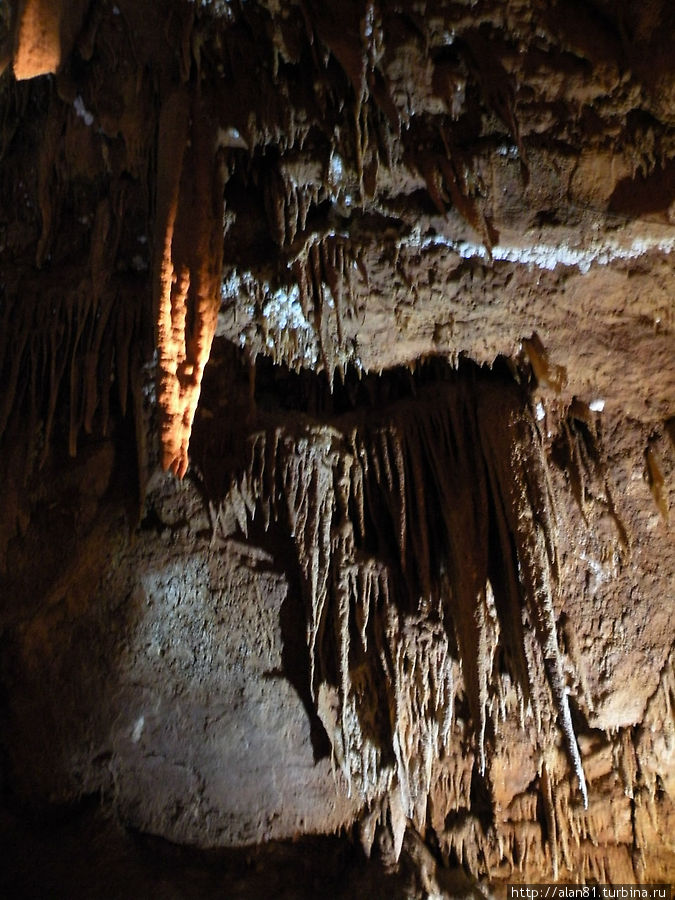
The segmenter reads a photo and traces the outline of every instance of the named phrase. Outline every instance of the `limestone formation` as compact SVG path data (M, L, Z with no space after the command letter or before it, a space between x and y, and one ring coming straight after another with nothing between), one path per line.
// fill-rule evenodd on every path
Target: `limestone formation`
M30 816L78 808L84 828L118 849L142 894L154 849L140 863L106 815L123 827L193 848L206 885L214 858L198 856L207 847L231 854L218 859L234 896L316 896L322 890L274 888L272 870L301 873L294 839L310 860L325 852L334 896L454 896L502 888L507 881L672 881L674 853L675 11L670 3L349 0L19 0L0 6L0 509L2 828L17 860L5 878L10 895L55 890L76 897L60 864L67 832L55 825L43 841ZM44 879L19 860L37 854ZM82 798L96 797L92 827Z

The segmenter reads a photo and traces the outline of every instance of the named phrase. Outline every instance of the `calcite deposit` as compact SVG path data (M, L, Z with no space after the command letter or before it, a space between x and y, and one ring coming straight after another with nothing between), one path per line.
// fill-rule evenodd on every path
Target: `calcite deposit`
M672 531L675 487L675 9L670 2L399 0L204 0L14 1L0 8L0 648L1 827L13 861L0 877L10 896L355 896L432 897L495 891L512 881L668 882L675 872L675 548Z

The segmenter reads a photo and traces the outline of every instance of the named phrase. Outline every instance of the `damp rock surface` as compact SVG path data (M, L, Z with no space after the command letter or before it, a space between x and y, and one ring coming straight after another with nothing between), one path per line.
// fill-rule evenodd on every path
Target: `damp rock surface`
M448 896L514 880L665 881L675 872L673 717L675 438L675 83L672 3L492 3L320 2L96 0L88 4L28 0L0 7L0 643L3 827L17 851L9 885L64 893L69 876L48 847L73 848L88 827L115 848L120 873L143 886L164 852L180 897L186 865L202 872L205 893L226 869L234 895L300 896L262 870L301 871L295 839L313 861L325 851L335 896L383 881L405 896ZM45 859L45 880L18 863L23 848ZM174 856L160 841L196 848L188 860ZM157 838L139 850L122 830Z

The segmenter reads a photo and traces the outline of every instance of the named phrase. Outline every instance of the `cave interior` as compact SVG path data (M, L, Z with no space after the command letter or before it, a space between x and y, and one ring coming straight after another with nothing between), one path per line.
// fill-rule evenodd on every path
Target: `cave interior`
M675 877L675 58L675 5L669 0L208 0L11 0L0 7L0 835L6 854L0 884L7 897L504 897L509 883L672 884Z

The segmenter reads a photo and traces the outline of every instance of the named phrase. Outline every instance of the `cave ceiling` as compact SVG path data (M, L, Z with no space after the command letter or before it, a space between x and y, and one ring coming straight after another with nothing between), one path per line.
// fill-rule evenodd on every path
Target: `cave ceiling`
M367 2L25 0L0 7L0 466L5 482L0 534L6 684L21 684L2 723L8 778L24 803L68 802L99 791L127 825L182 843L232 847L354 828L366 854L440 868L458 865L475 878L593 877L605 882L673 878L675 775L673 708L675 437L675 8L669 1ZM49 752L34 716L49 722L61 709L67 725ZM250 760L257 754L273 760L264 776ZM73 663L65 648L90 647Z

